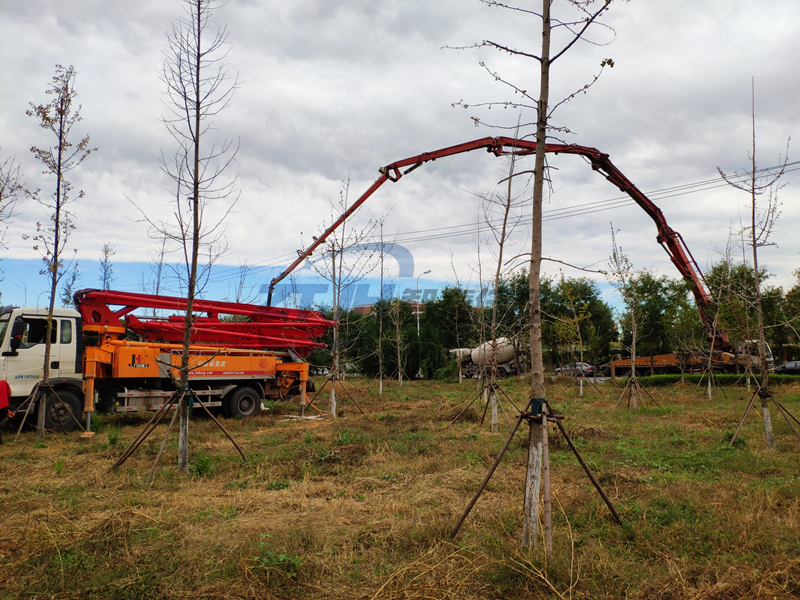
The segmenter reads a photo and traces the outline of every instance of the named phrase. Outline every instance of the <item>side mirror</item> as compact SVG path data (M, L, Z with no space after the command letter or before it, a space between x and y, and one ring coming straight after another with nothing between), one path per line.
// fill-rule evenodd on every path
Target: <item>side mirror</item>
M25 332L26 326L25 322L20 320L16 320L12 326L11 334L11 338L9 342L10 348L14 353L20 348L22 341L23 336Z

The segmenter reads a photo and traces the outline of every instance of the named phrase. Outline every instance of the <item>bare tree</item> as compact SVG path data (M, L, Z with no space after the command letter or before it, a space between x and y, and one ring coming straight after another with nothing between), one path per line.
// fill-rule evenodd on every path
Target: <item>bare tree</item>
M480 0L485 5L512 11L515 18L532 17L539 20L541 25L541 47L539 52L522 50L517 45L486 40L475 46L492 48L509 55L538 63L538 98L529 83L516 84L481 63L491 76L512 90L522 100L484 103L483 106L499 105L532 110L537 116L534 125L537 144L534 168L531 253L529 271L529 305L531 368L531 397L535 411L545 410L545 397L540 296L540 279L542 256L542 210L545 180L549 179L545 156L545 142L554 132L550 122L555 109L589 87L598 79L596 75L592 81L554 105L550 105L550 71L552 65L585 36L587 31L609 7L611 0L598 0L599 8L593 6L593 0L564 0L564 12L575 10L574 16L559 20L550 16L554 0L542 0L541 12L495 0ZM539 494L542 463L542 437L544 433L540 419L530 419L528 465L525 490L522 543L526 547L535 547L539 520ZM551 36L554 29L564 33L561 44L554 52L551 48ZM614 65L610 59L602 59L601 68ZM566 132L566 128L556 128L562 132ZM477 125L481 120L473 117Z
M23 191L22 180L20 165L16 163L13 156L4 160L0 165L0 249L5 249L4 240L8 226L15 215L15 210L16 204L19 194Z
M746 192L750 197L750 225L745 228L752 257L755 303L757 323L758 366L761 378L756 391L760 397L768 448L775 450L775 441L768 404L769 395L768 388L769 380L762 301L762 294L758 250L762 247L775 244L769 241L775 221L779 214L778 190L782 187L778 182L784 174L788 160L788 140L783 161L779 157L780 168L765 176L763 172L759 172L756 160L756 136L754 80L751 84L751 113L752 131L749 170L729 175L717 168L724 181L735 188ZM763 197L763 203L758 201Z
M210 134L214 118L229 105L238 83L238 76L229 75L226 60L228 49L228 31L223 25L207 36L211 20L217 8L216 0L184 0L184 16L177 20L168 34L161 79L166 86L166 106L169 113L161 119L177 144L176 150L169 159L162 153L162 170L172 181L175 187L172 221L150 218L142 212L143 218L151 227L151 236L167 245L176 245L183 256L182 282L186 293L186 314L178 386L182 390L188 389L189 363L194 299L201 290L212 265L226 251L223 222L237 200L236 177L226 176L239 148L227 139L218 145ZM179 406L178 470L188 471L189 397L185 394Z
M113 265L112 258L116 252L115 246L109 242L106 242L101 249L101 255L99 260L100 266L100 277L101 285L103 290L109 290L115 279L116 279L113 274Z
M389 319L394 328L393 342L395 346L396 354L398 384L402 386L406 360L408 353L408 342L405 338L403 328L408 312L412 305L404 302L397 298L394 298L389 309Z
M75 291L80 274L78 270L79 262L75 260L64 279L61 290L61 303L62 307L74 307L74 302L73 295Z
M238 278L235 290L231 300L237 303L252 303L256 295L254 286L247 287L247 280L251 272L251 268L247 263L245 259L239 267L239 271Z
M83 198L84 192L80 190L74 198L71 194L73 188L66 175L78 166L96 149L89 146L89 136L85 136L75 145L71 140L72 129L81 119L81 105L73 106L77 94L74 87L76 74L72 66L66 67L57 64L51 86L44 92L53 97L49 103L37 105L31 103L27 115L38 120L39 127L49 131L55 138L55 146L43 147L31 146L31 152L45 167L44 174L55 176L55 189L49 197L42 197L40 189L26 190L26 194L50 212L48 219L37 223L37 231L32 239L36 243L34 247L42 256L45 266L41 273L48 276L50 284L42 384L45 392L49 386L53 315L58 285L67 267L62 259L71 231L75 228L71 206L77 200ZM37 435L43 437L47 401L43 399L38 406Z
M345 222L327 238L325 243L326 253L323 259L312 264L319 275L331 283L332 291L332 319L335 323L331 329L332 336L331 353L331 372L330 379L331 385L329 413L334 419L337 415L336 398L336 383L342 379L348 348L341 334L340 324L343 296L348 296L356 283L365 277L372 267L374 252L371 245L363 243L370 238L375 227L374 220L370 219L367 224L360 228L348 228ZM349 186L350 182L348 177L343 183L338 202L330 207L343 214L348 210L349 200ZM335 219L337 215L331 214L331 220Z
M631 332L630 359L629 405L636 410L641 400L641 390L637 376L636 367L638 327L641 299L635 284L636 273L632 263L627 255L622 252L622 248L617 243L615 230L611 224L612 252L609 262L609 268L608 275L610 283L617 289L627 310L627 317Z
M169 251L168 246L168 237L162 234L156 238L156 248L149 251L150 263L149 265L150 273L147 278L143 272L142 277L141 284L143 292L154 295L159 295L163 292L167 271L166 255ZM153 317L158 316L159 309L153 308L152 313Z
M516 156L512 154L509 158L508 167L508 175L502 183L506 184L505 194L500 193L486 197L487 205L485 216L485 220L491 231L497 248L496 257L496 266L493 279L493 299L497 298L503 272L504 258L507 243L515 227L521 221L521 216L513 212L514 205L519 198L514 194L513 183L515 172ZM490 327L490 349L488 396L488 401L491 407L491 429L495 434L498 430L498 412L497 383L498 376L497 363L500 316L498 312L498 303L495 299L492 304ZM496 221L493 208L500 212L499 226Z
M391 250L393 242L386 243L384 233L384 227L387 218L390 211L383 213L379 218L374 219L379 229L379 300L374 314L378 322L377 345L378 370L379 388L379 395L383 394L385 372L384 371L383 341L384 333L384 312L386 308L384 300L386 267L385 260L387 251Z

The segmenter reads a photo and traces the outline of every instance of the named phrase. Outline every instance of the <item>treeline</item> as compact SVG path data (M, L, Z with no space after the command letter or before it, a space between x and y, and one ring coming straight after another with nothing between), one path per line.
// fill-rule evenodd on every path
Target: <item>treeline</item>
M385 377L397 377L398 365L405 377L443 377L456 372L447 350L458 348L472 348L490 339L492 306L471 306L464 288L447 287L435 301L426 302L417 316L414 304L398 299L384 300L374 305L368 314L355 311L341 312L339 348L344 369L374 377L380 369L379 346ZM580 360L597 365L607 362L616 354L626 356L631 340L628 312L618 313L603 299L598 284L587 278L562 278L542 279L543 341L546 368L551 370L562 364ZM689 284L683 280L641 271L632 279L639 299L637 344L640 356L679 351L702 351L708 348L707 338ZM708 309L710 318L716 318L728 335L734 347L743 340L756 339L755 294L753 271L749 266L721 261L708 272L706 282L713 299ZM800 273L795 285L786 292L780 286L761 285L767 338L778 364L799 357ZM528 276L526 272L518 272L502 280L494 298L498 308L497 336L512 338L526 353L528 346ZM330 366L330 354L318 350L309 359L313 365ZM322 339L331 346L332 339ZM764 272L762 282L769 276Z
M405 377L442 377L456 372L456 366L449 357L448 350L459 348L473 348L490 338L492 306L474 306L468 302L466 289L455 287L444 288L439 298L422 304L419 316L414 310L415 304L397 299L386 300L376 303L368 314L354 311L340 312L339 349L344 368L374 376L380 371L379 353L383 358L383 372L386 377L397 377L398 364ZM564 362L580 359L582 349L585 362L607 361L618 335L611 306L603 300L597 284L586 278L544 279L541 287L542 305L544 313L543 338L550 369ZM498 304L496 336L515 339L525 353L528 347L528 277L526 272L520 272L502 280L493 300ZM316 351L309 359L314 366L330 366L330 355L324 351ZM330 346L333 340L329 336L322 340Z
M742 340L750 340L758 338L755 299L755 277L752 267L724 259L711 269L706 278L714 300L710 306L735 346ZM786 291L780 286L773 286L768 283L770 273L760 269L761 299L766 339L772 350L776 365L792 360L800 360L800 269L793 271L796 278L794 285Z

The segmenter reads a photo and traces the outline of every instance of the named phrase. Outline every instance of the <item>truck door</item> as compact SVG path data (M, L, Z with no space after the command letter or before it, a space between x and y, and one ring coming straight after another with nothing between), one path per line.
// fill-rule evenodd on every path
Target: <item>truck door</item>
M59 365L56 372L61 376L72 376L81 371L77 358L76 340L78 333L76 325L76 320L71 318L59 318L53 320L58 322L58 344L53 344L53 351L58 347L57 353Z
M42 374L47 326L47 321L44 317L23 315L16 318L12 333L21 333L21 343L16 356L8 357L7 370L8 382L11 386L12 396L28 396L35 383L42 379ZM54 328L51 334L52 343L50 362L50 377L59 375L59 349L57 331L57 323L58 319L54 319Z

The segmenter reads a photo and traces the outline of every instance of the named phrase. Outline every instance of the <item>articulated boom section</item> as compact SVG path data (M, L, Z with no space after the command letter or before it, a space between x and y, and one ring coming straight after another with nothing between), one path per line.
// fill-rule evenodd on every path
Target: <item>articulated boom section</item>
M613 184L632 198L654 221L658 230L657 240L664 248L683 277L691 282L693 292L701 319L709 337L718 349L728 349L730 344L727 336L707 313L711 297L705 285L703 275L679 233L670 228L661 210L610 162L608 155L594 148L575 145L555 144L546 144L544 152L558 154L574 154L588 159L593 169L600 172ZM535 154L537 143L532 141L503 137L480 139L418 155L395 162L379 169L380 177L324 232L305 251L298 251L298 258L282 273L271 281L267 304L271 306L273 287L307 259L316 248L388 180L394 182L427 162L483 148L496 156L512 154L525 155Z
M312 311L196 299L193 304L193 313L205 313L204 317L197 314L192 321L191 343L194 344L276 351L291 351L300 356L306 356L315 349L325 345L313 340L322 336L333 323L316 311ZM186 311L186 298L102 290L81 290L74 295L75 305L83 317L85 331L118 339L128 329L141 336L144 340L177 344L182 342L185 323L184 316L157 317L131 314L136 309L143 308L179 311ZM240 321L221 321L220 315L239 317Z

